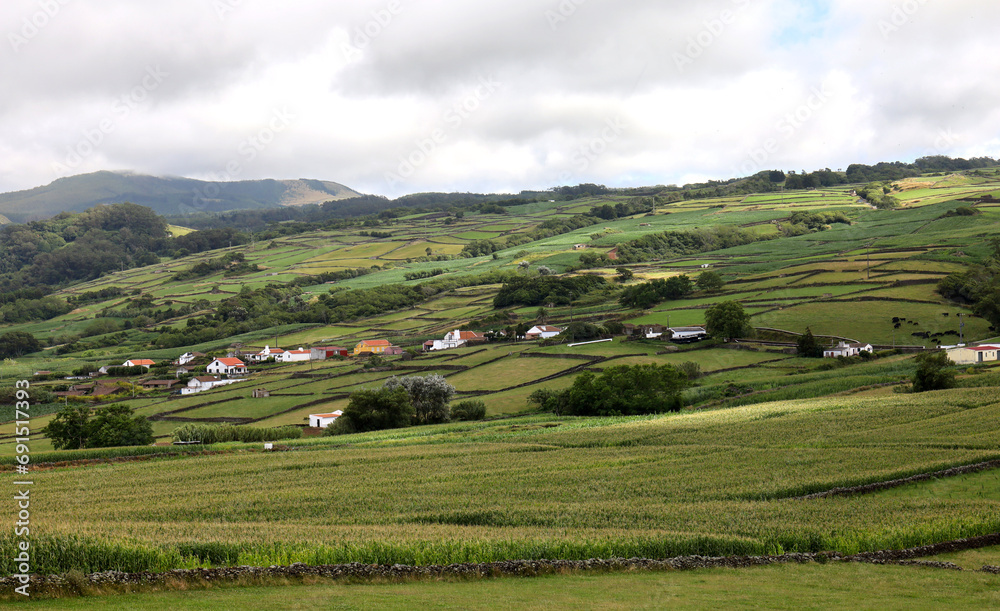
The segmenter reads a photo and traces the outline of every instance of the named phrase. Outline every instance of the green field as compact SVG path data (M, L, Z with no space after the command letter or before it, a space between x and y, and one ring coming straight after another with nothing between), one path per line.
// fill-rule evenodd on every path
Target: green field
M51 466L31 473L41 494L31 503L38 571L168 570L200 566L346 563L433 564L519 559L748 554L896 549L1000 531L1000 483L995 470L850 496L803 500L801 495L1000 459L1000 378L995 367L961 372L959 389L917 395L904 392L916 366L911 355L888 353L868 363L834 363L796 357L789 348L741 338L740 346L724 346L720 339L683 346L615 336L611 342L570 347L562 343L504 342L389 359L393 369L364 370L364 358L255 367L246 383L188 396L144 393L122 401L152 419L158 447L56 452L40 432L60 405L40 405L31 422L34 463L102 457L117 461ZM313 231L114 273L60 291L63 298L116 285L129 293L54 318L2 328L30 331L47 349L3 363L3 380L28 379L38 369L67 373L83 365L114 365L136 355L166 361L192 349L220 356L237 347L340 345L350 349L362 339L384 339L413 350L448 331L576 322L703 325L707 307L727 299L742 302L761 339L805 332L889 346L955 344L960 321L965 340L986 340L997 333L966 304L949 301L936 292L937 280L988 258L987 238L998 233L1000 209L977 205L978 217L942 216L968 195L998 191L998 181L958 175L904 183L898 210L872 210L849 195L850 187L658 203L655 212L608 220L468 258L460 253L472 240L501 240L632 196L598 197L506 207L506 214L416 212L371 226ZM698 607L723 594L733 607L784 601L791 607L857 606L859 592L882 591L884 607L907 606L909 587L922 587L917 606L995 607L995 576L907 567L808 565L679 573L572 575L466 583L320 584L311 587L171 592L113 599L123 606L189 606L200 600L244 608L255 593L263 603L295 591L304 608L323 599L347 606L486 606L500 596L512 606L577 607ZM461 399L483 400L489 419L335 437L302 437L266 453L256 444L221 444L215 453L174 455L170 434L181 424L232 421L258 426L305 425L309 414L345 408L351 391L379 386L392 375L443 374ZM281 319L241 328L239 335L168 349L151 344L168 329L184 331L241 291L288 283L313 274L359 268L371 272L344 280L303 280L302 296L285 304L290 311L312 308L324 293L404 284L423 295L414 306L349 318ZM643 364L698 364L702 374L682 393L686 408L676 415L589 419L534 413L531 392L568 388L582 371ZM579 269L581 253L600 254L653 232L701 232L722 227L767 238L740 246L660 255L626 265L635 276L626 285L709 269L722 275L725 286L638 309L621 306L616 264ZM542 264L553 274L590 273L607 279L607 287L566 301L494 309L499 283L431 290L431 283L496 269L536 277ZM173 275L228 252L241 252L262 271L227 278L222 271L178 282ZM788 238L779 228L796 211L844 212L851 221ZM124 310L139 293L151 296L154 309L177 314L154 322L128 315ZM14 422L0 422L0 463L10 468L16 444ZM1000 564L996 551L987 549L951 555L957 561ZM99 319L121 331L86 337L87 327ZM0 540L8 573L15 543L8 531ZM84 608L96 600L53 601L50 608ZM31 384L54 392L74 382L56 379ZM433 272L435 278L406 280L409 272ZM146 460L131 459L151 451L172 455ZM267 388L273 396L252 400L254 388Z

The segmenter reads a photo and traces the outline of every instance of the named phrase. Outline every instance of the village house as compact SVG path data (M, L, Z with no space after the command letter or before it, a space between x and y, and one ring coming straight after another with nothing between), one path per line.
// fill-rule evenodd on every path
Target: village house
M425 350L441 350L455 348L466 345L486 341L485 337L477 332L454 330L445 334L443 340L430 340L422 345Z
M179 378L184 375L190 374L194 372L194 367L189 367L181 366L176 369L175 373L175 377Z
M310 426L317 428L326 428L335 421L339 417L343 414L342 410L337 410L331 413L317 414L310 414L309 417Z
M296 350L286 350L275 356L275 361L285 363L290 362L309 361L311 358L311 350L300 347Z
M393 355L402 353L402 349L393 345L387 340L363 340L355 346L353 353L354 356L377 354L382 355Z
M174 385L179 384L179 380L149 380L141 382L142 387L148 390L170 390Z
M192 394L212 389L216 387L244 381L244 379L236 379L222 380L216 376L196 376L189 381L186 387L181 389L181 395Z
M234 358L217 358L207 366L206 371L212 374L239 375L248 373L248 368L240 359Z
M148 370L151 366L155 365L155 361L148 359L129 359L120 366L125 367L133 367L140 366L144 367Z
M546 325L535 325L525 333L525 338L529 340L550 338L560 334L563 329L557 327Z
M1000 350L1000 346L996 345L972 345L968 346L957 346L946 349L946 352L950 360L959 365L969 365L981 363L997 361Z
M861 352L865 352L872 353L873 351L871 344L861 343L848 343L841 340L837 345L824 349L823 358L849 357L854 356L859 356Z
M199 352L188 352L183 354L174 361L173 364L181 366L186 365L197 359L201 358L205 358L208 356L206 354Z
M324 346L320 347L314 347L310 349L311 357L312 360L323 360L337 356L346 357L350 355L350 351L346 348L337 346Z
M267 360L270 358L277 360L278 355L286 351L277 347L270 347L265 345L264 349L256 353L249 354L247 359L257 362L262 362Z
M669 327L664 332L673 343L688 343L700 341L709 338L708 334L704 327L692 326L690 327Z

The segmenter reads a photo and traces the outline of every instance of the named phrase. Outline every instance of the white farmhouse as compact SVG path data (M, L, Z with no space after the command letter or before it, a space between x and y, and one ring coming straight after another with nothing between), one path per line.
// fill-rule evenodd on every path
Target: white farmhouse
M307 361L311 360L311 350L300 347L296 350L285 350L275 356L275 360L278 362L292 362Z
M206 372L214 374L237 375L248 373L248 368L240 359L234 358L217 358L206 367Z
M335 421L339 417L343 414L342 410L337 410L331 413L317 414L310 414L309 416L310 426L317 428L326 428Z
M525 333L525 338L529 340L536 339L545 339L553 337L560 334L563 329L557 327L546 325L535 325Z
M861 352L865 352L872 353L873 351L871 344L863 343L849 343L841 341L835 346L825 349L823 354L824 358L846 357L859 356Z
M670 340L676 343L686 343L699 341L708 338L708 334L704 327L693 326L695 327L671 327L666 330L670 333Z
M974 345L970 346L958 346L946 349L947 357L956 364L963 365L969 365L987 362L997 361L1000 350L1000 346L996 345Z

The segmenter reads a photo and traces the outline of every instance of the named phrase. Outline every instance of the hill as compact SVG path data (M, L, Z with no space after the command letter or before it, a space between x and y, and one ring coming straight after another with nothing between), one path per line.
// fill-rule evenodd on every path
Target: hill
M0 212L16 222L46 218L65 211L82 211L97 205L127 201L148 207L162 215L182 215L200 212L219 212L241 209L272 208L320 203L357 197L362 195L343 185L333 182L307 179L287 180L268 179L225 182L213 182L180 177L160 177L121 172L101 171L58 179L47 185L28 190L0 194Z

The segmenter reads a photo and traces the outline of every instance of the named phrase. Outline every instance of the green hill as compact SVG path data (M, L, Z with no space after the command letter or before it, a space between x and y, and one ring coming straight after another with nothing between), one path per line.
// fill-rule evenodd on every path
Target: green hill
M338 183L309 179L287 180L272 179L223 182L212 182L180 177L160 177L129 173L101 171L93 173L61 178L47 185L28 190L0 194L0 212L15 221L35 220L50 217L65 211L82 211L97 205L127 201L148 207L162 215L180 215L201 212L220 212L239 209L270 208L320 203L361 196L356 192Z

